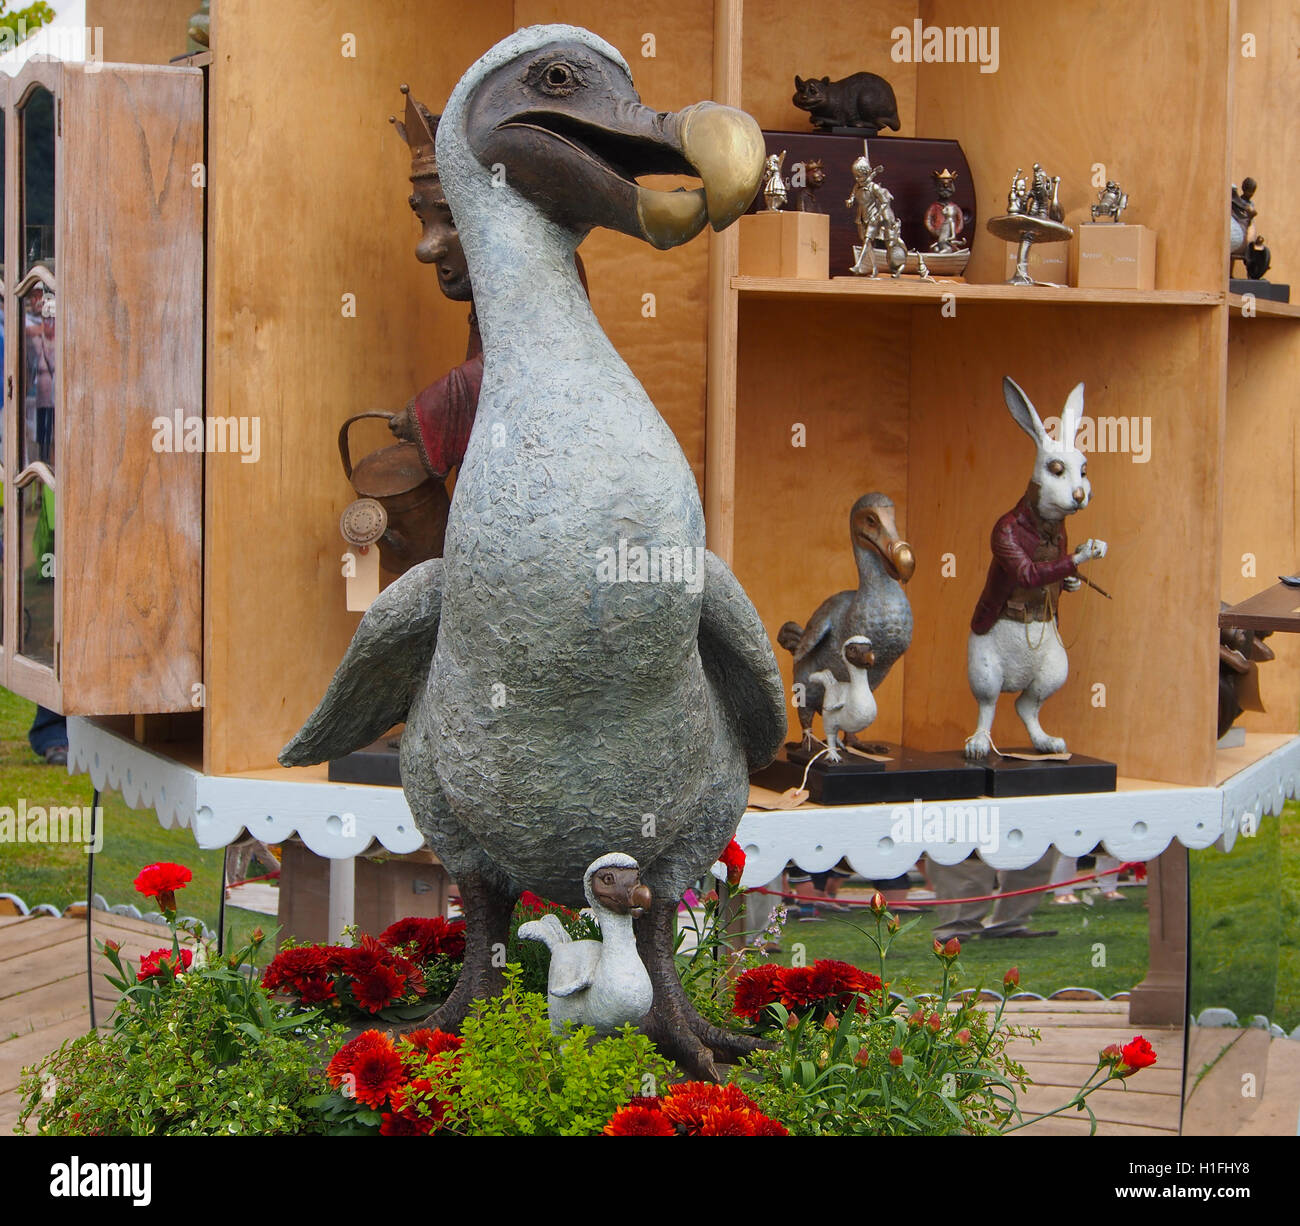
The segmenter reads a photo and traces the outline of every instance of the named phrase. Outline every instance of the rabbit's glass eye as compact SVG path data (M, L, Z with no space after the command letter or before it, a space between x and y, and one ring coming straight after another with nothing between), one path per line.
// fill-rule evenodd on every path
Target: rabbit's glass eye
M1087 475L1087 465L1086 463L1081 466L1080 473L1081 478L1086 477Z
M1048 466L1048 470L1052 475L1057 476L1063 475L1065 468L1064 464L1059 460L1052 460Z

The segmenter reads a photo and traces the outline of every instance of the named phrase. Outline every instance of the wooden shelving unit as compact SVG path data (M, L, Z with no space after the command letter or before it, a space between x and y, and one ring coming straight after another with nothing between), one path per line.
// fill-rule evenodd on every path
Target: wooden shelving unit
M981 284L939 279L927 283L914 278L894 280L886 277L875 280L833 277L825 281L737 276L731 279L730 288L743 297L758 299L795 297L807 299L938 304L951 294L958 302L984 302L1076 306L1147 306L1202 307L1222 306L1226 295L1220 291L1180 291L1164 290L1138 291L1060 287L1023 287L1004 284Z

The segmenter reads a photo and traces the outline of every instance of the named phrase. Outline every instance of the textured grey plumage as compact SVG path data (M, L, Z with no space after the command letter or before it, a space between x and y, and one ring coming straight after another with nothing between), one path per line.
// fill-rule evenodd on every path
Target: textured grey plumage
M584 870L598 854L619 851L634 857L657 898L675 898L708 868L733 833L746 804L749 769L769 761L784 734L784 704L779 673L758 615L723 562L704 552L704 520L694 476L673 434L597 324L577 275L572 254L582 236L555 225L477 162L466 138L467 109L486 74L524 53L563 39L578 41L628 72L616 50L585 30L555 25L518 31L484 56L457 84L438 127L437 151L444 189L457 222L475 290L486 361L477 418L460 473L446 533L436 645L410 707L401 752L404 788L423 835L456 876L474 870L500 885L580 906ZM383 678L392 698L364 698L377 666L372 648L350 650L322 708L285 753L340 752L379 716L342 712L343 699L386 712L405 700L411 643L402 640L398 661L381 650ZM703 584L609 582L600 564L619 545L680 549L702 560ZM409 605L406 595L391 600L380 620ZM429 582L422 566L400 582Z

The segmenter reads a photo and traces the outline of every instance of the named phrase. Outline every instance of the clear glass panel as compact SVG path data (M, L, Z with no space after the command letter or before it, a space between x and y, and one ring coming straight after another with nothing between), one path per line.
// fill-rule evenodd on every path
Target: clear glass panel
M17 648L20 654L52 668L54 663L55 492L38 477L16 493L19 518L19 605L21 617Z
M42 282L37 282L21 300L23 327L21 347L19 414L20 468L25 468L35 460L45 464L56 472L55 431L55 404L56 320L54 291Z
M35 87L22 107L21 127L22 183L22 271L24 275L35 263L45 263L53 272L55 265L55 132L54 97L45 87Z

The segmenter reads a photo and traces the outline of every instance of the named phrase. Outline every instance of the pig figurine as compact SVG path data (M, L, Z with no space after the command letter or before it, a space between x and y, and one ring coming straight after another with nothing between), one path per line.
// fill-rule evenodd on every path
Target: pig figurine
M858 72L833 83L828 77L804 79L795 75L795 93L792 100L796 107L809 112L813 127L822 130L844 127L861 129L865 136L876 136L882 127L897 131L900 126L894 92L888 80L869 72Z

